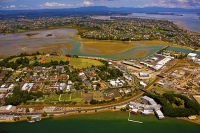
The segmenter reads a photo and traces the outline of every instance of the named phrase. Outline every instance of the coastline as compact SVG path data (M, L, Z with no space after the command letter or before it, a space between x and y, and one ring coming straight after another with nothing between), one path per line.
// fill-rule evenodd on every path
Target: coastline
M200 121L200 116L198 116L199 118L198 118L194 120L190 120L186 117L177 117L177 119L189 122L194 123L200 125Z

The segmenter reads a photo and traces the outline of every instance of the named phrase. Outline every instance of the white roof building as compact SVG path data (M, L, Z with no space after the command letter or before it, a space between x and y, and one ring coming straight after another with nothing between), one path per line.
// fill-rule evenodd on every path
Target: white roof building
M140 72L139 75L141 77L149 77L149 74L144 72Z
M195 53L190 53L186 56L190 58L192 57L196 57L198 55Z
M114 87L117 85L115 81L111 80L113 81L110 81L110 85Z
M160 111L162 110L156 110L155 113L159 119L161 119L165 118L162 112Z
M35 83L25 83L21 89L24 91L28 91L29 92L32 88L34 84Z
M145 97L142 97L142 100L146 101L151 105L157 105L157 103L151 98L147 96L143 96Z
M8 106L1 106L0 108L0 112L14 112L16 110L16 106L10 105L6 105Z
M66 83L60 83L60 90L64 90L66 87Z
M140 81L140 85L143 85L141 86L146 87L148 85L142 81Z

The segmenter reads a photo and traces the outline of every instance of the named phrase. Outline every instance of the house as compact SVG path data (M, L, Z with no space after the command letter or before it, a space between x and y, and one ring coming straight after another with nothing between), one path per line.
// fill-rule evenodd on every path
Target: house
M80 71L79 76L81 79L85 78L85 73L81 72Z
M112 81L111 79L110 84L112 87L116 87L117 85L115 81L113 79Z
M34 84L35 83L26 83L22 86L21 90L30 92L30 91L32 88Z
M67 86L66 90L67 92L72 91L70 90L74 88L73 84L71 80L69 80Z
M17 84L11 84L9 87L10 90L13 90L16 85Z
M67 86L66 83L60 83L60 90L64 90L66 87Z

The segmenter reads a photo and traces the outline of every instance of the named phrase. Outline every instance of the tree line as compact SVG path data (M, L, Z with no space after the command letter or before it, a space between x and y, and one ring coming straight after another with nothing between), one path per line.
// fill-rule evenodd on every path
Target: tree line
M147 93L143 94L152 98L158 103L162 105L161 111L162 110L165 116L174 117L187 117L191 115L199 115L200 113L200 108L199 104L194 101L191 100L187 97L183 95L179 94L174 94L166 93L162 95L156 95L149 93L145 92ZM178 106L180 105L180 102L178 102L177 98L183 100L184 102L184 108L178 107L173 107L172 104L174 104Z
M36 99L41 97L43 96L43 92L39 91L35 92L31 92L25 91L20 90L20 88L21 87L18 86L14 87L13 94L5 98L5 104L8 105L14 105L14 106L18 105L22 103L26 103L27 100L32 100L32 99L36 100Z

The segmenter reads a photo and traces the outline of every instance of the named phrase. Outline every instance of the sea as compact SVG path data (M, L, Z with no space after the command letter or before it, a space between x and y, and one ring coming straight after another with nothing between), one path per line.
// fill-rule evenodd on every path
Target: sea
M69 116L61 118L55 118L43 119L39 122L29 123L25 121L13 123L0 123L0 133L56 133L160 133L158 132L165 133L199 133L200 129L200 125L181 120L175 118L171 118L167 117L163 120L159 120L153 115L146 116L139 114L132 114L130 118L137 121L143 122L142 124L138 123L130 122L127 120L128 116L128 112L122 112L98 112L94 114L88 114Z
M195 13L174 13L177 15L165 15L155 14L139 13L133 13L127 17L131 17L146 18L159 19L172 21L176 24L177 24L183 28L183 27L188 30L196 32L199 32L200 34L200 20L199 16Z

